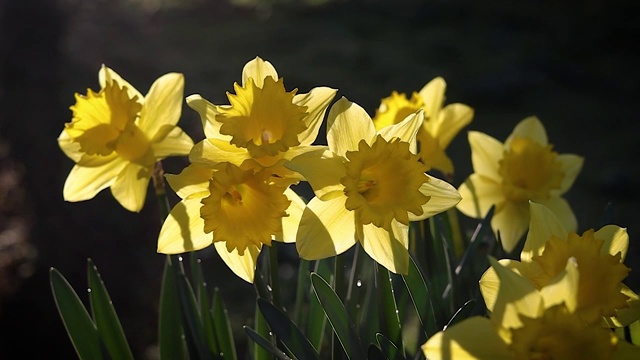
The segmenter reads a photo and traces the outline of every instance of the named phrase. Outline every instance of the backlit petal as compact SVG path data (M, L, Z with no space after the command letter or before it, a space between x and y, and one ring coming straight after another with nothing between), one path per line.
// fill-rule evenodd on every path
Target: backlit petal
M167 131L162 128L167 127L172 127L176 125L181 115L184 87L184 75L177 73L168 73L157 79L152 85L144 101L139 120L139 126L151 141L158 141Z
M242 86L245 87L247 82L248 78L253 78L254 82L257 86L261 88L263 86L264 80L267 76L271 76L274 80L278 80L278 75L276 70L270 62L264 60L257 56L256 58L248 62L244 67L242 73Z
M528 138L538 143L543 146L546 146L548 143L548 138L544 126L536 116L532 116L526 118L517 124L510 136L509 136L505 142L505 144L509 144L514 137L519 137Z
M139 212L144 205L152 169L144 165L132 162L129 162L118 175L115 181L111 186L111 191L113 195L123 207L130 211Z
M493 311L500 286L500 280L496 272L493 267L489 267L482 276L479 282L480 290L488 310ZM523 264L517 261L509 259L502 259L497 261L502 265L514 271L519 274L522 274L522 270Z
M364 251L377 262L392 272L400 274L407 274L409 258L408 249L408 226L392 220L392 226L394 230L393 234L382 228L369 224L363 226L363 238L361 241Z
M550 191L552 195L556 195L558 196L563 194L569 190L573 184L577 176L581 170L584 162L584 158L580 156L572 154L561 154L556 157L556 161L561 162L564 175L561 185L560 189Z
M221 123L215 120L217 115L219 115L218 106L211 103L197 94L194 95L191 95L186 98L187 105L197 112L200 116L204 132L206 138L214 138L226 141L230 140L232 136L220 134Z
M282 217L282 234L276 237L277 240L280 240L286 243L295 243L299 225L306 205L304 202L292 189L288 188L284 193L287 198L291 202L286 211L288 216Z
M212 167L224 162L229 162L239 167L245 160L252 158L246 149L237 147L226 141L212 138L208 138L194 145L189 155L189 160L193 163L197 163L205 166Z
M604 240L601 252L601 255L609 254L614 256L619 253L621 254L621 262L624 262L628 250L629 242L629 237L626 229L615 225L606 225L594 233L594 238Z
M253 283L257 259L261 249L253 245L250 246L245 250L243 255L239 255L237 248L230 252L228 251L224 242L215 242L214 245L218 253L229 268L238 276L249 283Z
M633 323L638 321L640 318L640 297L633 291L623 284L621 292L628 297L627 303L628 307L619 309L616 310L616 317L604 317L608 327L621 327L628 326Z
M439 115L440 119L440 125L437 129L435 134L431 134L438 140L439 145L442 149L446 149L455 136L466 126L472 121L474 114L474 110L470 107L466 105L458 103L450 104L443 108Z
M212 178L214 170L195 164L191 164L184 168L181 173L177 175L171 174L164 175L171 188L183 199L200 198L209 197L209 180Z
M101 88L105 88L107 83L111 81L115 81L122 86L126 87L130 98L137 97L138 102L144 102L144 96L134 87L130 83L125 80L118 74L112 69L104 65L103 64L99 72L99 83Z
M211 245L213 240L213 235L204 233L204 221L200 216L200 209L202 205L199 198L188 200L183 200L176 205L165 220L159 234L157 252L167 254L176 254L199 250Z
M423 101L425 105L425 114L427 118L435 118L442 107L444 102L445 98L444 94L446 90L446 84L445 80L441 77L436 77L428 83L420 90L419 94Z
M534 256L540 256L543 252L546 243L552 236L556 236L561 239L566 239L568 234L564 227L555 214L545 206L530 201L530 224L529 229L521 256L521 261L529 263Z
M499 183L502 183L502 178L498 171L499 166L499 162L503 157L504 147L502 143L490 136L476 131L470 131L468 134L468 139L472 153L472 162L475 173L479 174L494 180Z
M378 132L382 137L388 141L390 141L394 138L398 138L402 141L415 144L416 135L424 120L424 111L419 111L408 116L402 122L385 127Z
M331 193L337 193L341 194L344 187L339 181L346 173L343 159L334 155L331 151L325 150L326 151L318 150L298 156L284 166L303 175L313 189L316 196L323 200L328 200L327 195L331 196Z
M524 203L516 203L507 201L501 208L497 210L491 221L491 225L493 230L496 235L499 233L504 250L508 253L511 253L525 233L529 223L529 211L528 204Z
M552 279L549 284L540 289L540 292L543 298L545 309L555 305L559 305L564 303L568 310L572 313L575 311L578 304L578 299L579 271L577 261L573 258L569 258L567 262L566 268Z
M327 139L329 147L334 153L344 157L347 151L354 151L358 150L358 143L364 139L370 145L376 133L374 125L370 117L362 107L355 103L349 101L343 97L332 106L328 116L327 129Z
M558 197L550 197L552 198L541 200L534 200L537 202L545 206L554 213L564 228L565 229L570 232L574 232L577 231L577 220L574 213L569 204L564 198Z
M462 184L458 190L462 199L456 206L463 214L475 218L484 218L489 210L494 205L499 206L506 201L501 185L490 178L484 177L478 174L474 173Z
M499 263L494 258L490 257L490 262L500 280L500 285L493 310L492 317L492 321L504 328L517 328L523 325L519 315L523 315L530 318L537 318L543 309L543 304L542 297L530 281L508 268Z
M422 205L423 214L419 215L414 215L413 213L409 213L409 220L411 221L422 220L447 210L457 205L461 199L460 193L450 184L444 181L434 177L429 177L429 181L423 183L420 188L420 192L425 195L431 197L428 201Z
M107 163L101 166L93 167L86 167L75 165L69 174L64 185L63 194L65 200L73 202L81 201L91 199L100 191L112 185L115 181L118 175L126 165L126 162L122 161L118 158L114 156L114 160Z
M194 145L192 140L180 127L173 127L168 135L158 143L152 143L153 152L156 159L162 159L169 156L177 156L188 155Z
M300 106L306 106L308 115L305 117L304 121L307 126L306 129L297 136L301 146L311 145L316 139L325 114L328 107L338 90L327 87L316 87L306 94L299 94L294 96L293 103Z

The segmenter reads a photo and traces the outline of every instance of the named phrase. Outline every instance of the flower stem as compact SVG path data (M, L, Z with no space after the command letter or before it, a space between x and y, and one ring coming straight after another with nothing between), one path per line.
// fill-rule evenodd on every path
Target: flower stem
M281 308L280 297L279 285L278 260L278 255L276 243L272 242L270 247L268 249L269 254L270 276L271 289L272 293L273 303L275 307Z

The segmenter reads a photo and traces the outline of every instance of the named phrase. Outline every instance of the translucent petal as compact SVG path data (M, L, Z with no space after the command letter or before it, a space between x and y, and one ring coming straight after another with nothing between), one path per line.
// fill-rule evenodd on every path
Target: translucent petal
M65 182L63 190L63 196L66 201L76 202L91 199L100 191L112 185L118 175L126 165L127 163L114 156L114 160L107 163L101 166L93 167L86 167L75 165L69 174Z
M478 174L471 174L471 176L462 184L458 190L462 199L456 206L459 211L468 216L475 218L484 218L489 210L494 205L500 207L506 200L500 184L489 178L484 177Z
M316 87L306 94L298 94L294 96L293 102L300 106L306 106L308 115L307 115L304 120L308 128L297 136L301 146L307 146L312 144L316 139L325 114L328 107L338 90L327 87Z
M168 130L162 130L163 127L172 127L176 125L181 115L184 87L184 75L177 73L170 73L162 76L153 83L146 97L142 107L138 125L151 141L158 141Z
M174 191L183 199L187 199L196 197L201 198L207 197L210 195L209 190L209 180L212 178L214 170L195 164L191 164L184 168L179 175L169 174L165 175L166 180Z
M304 202L292 189L288 188L284 193L287 198L291 202L286 211L288 216L282 218L282 229L283 233L279 236L275 238L286 243L292 243L296 241L299 225L306 205Z
M248 78L253 78L254 82L258 87L263 88L264 80L267 76L271 76L274 80L278 80L278 75L276 70L270 62L264 60L257 56L256 58L248 62L244 67L242 73L242 86L245 87L247 82Z
M458 103L450 104L443 108L439 115L440 119L438 127L433 135L437 139L439 144L442 149L446 149L456 135L466 126L472 121L474 114L474 110L470 107L466 105Z
M446 84L445 80L441 77L437 77L433 79L422 88L419 93L420 97L422 98L425 105L425 114L427 118L435 118L442 107L444 102L445 98L444 94L446 90Z
M365 252L378 263L394 273L401 274L407 274L409 258L408 249L408 226L401 224L393 220L394 233L392 234L383 228L378 227L372 224L363 225L363 237L361 243Z
M577 176L581 170L584 162L584 158L576 155L570 154L560 154L555 159L561 163L564 174L561 185L560 189L553 189L550 194L558 196L563 194L569 190L573 184Z
M144 205L152 169L147 166L132 162L129 162L118 175L115 181L111 186L111 192L118 202L126 209L133 212L139 212Z
M545 286L540 291L543 298L545 308L549 308L555 305L559 305L564 303L568 310L572 313L575 311L578 304L578 296L579 274L577 261L573 258L569 258L565 269L557 275Z
M323 200L327 200L327 196L332 196L332 193L342 193L344 186L340 183L340 179L347 173L342 158L336 156L330 151L326 150L324 151L320 150L306 153L296 157L284 166L301 174L309 183L313 189L316 196Z
M221 123L215 120L217 115L219 115L218 106L211 103L197 94L191 95L186 98L187 105L197 112L200 116L204 132L206 138L213 139L213 138L227 141L231 140L231 136L221 134L220 131Z
M499 162L503 157L504 147L502 143L492 137L480 132L470 131L468 134L468 139L472 153L472 162L475 173L490 178L498 183L502 183L502 178L499 174L498 170L499 166Z
M345 156L346 151L354 151L358 150L358 143L364 139L370 145L376 133L374 125L370 117L363 108L356 104L349 101L343 97L334 104L331 109L328 116L327 131L327 139L329 147L333 152L340 156Z
M303 258L309 260L314 260L321 259L337 255L349 249L356 243L355 232L355 219L353 211L349 211L345 208L346 196L343 195L326 201L323 201L316 197L311 200L305 209L303 213L298 231L296 245L299 255Z
M616 310L616 317L606 318L605 319L608 327L621 327L628 326L633 323L640 319L640 297L633 291L623 284L621 292L629 297L627 301L628 307Z
M257 259L261 249L252 245L245 250L243 255L240 256L236 248L231 252L228 251L224 242L215 242L214 245L218 253L229 268L238 276L249 283L253 283Z
M429 177L429 181L422 184L420 188L420 192L425 195L430 197L429 201L422 205L423 214L419 215L414 215L413 213L409 213L409 220L411 221L422 220L447 210L455 206L461 199L460 193L450 184L434 177Z
M574 213L569 204L564 198L558 197L550 197L552 198L541 200L534 200L537 202L545 206L554 213L564 228L569 232L573 232L577 231L577 220Z
M405 142L411 143L415 143L416 135L424 120L424 111L419 111L409 115L402 122L385 127L378 132L385 140L390 141L394 138L398 138Z
M63 130L58 138L58 143L60 147L67 156L79 165L85 167L93 167L102 166L110 162L119 157L115 152L107 156L93 155L89 155L84 152L80 151L80 147L79 143L73 141L71 137Z
M200 216L200 209L202 205L199 198L194 199L183 200L176 205L165 220L159 233L157 252L167 254L176 254L199 250L211 245L213 240L213 235L204 233L204 221Z
M127 91L130 98L137 97L137 101L141 103L144 101L144 96L134 87L130 83L125 80L118 74L112 69L108 67L103 64L99 72L99 83L101 88L105 88L107 83L114 80L119 84L127 88Z
M493 267L489 267L484 273L479 281L480 289L482 295L488 310L493 312L493 310L500 286L500 280L496 272ZM509 259L501 259L497 261L502 265L521 275L521 274L526 273L526 265L518 261Z
M178 127L173 127L170 133L158 143L152 143L153 152L156 159L162 159L166 157L188 155L194 145L192 140L183 130Z
M499 232L503 247L507 253L512 252L525 233L529 223L529 209L527 203L517 203L507 201L494 215L491 222L492 228L497 235Z
M545 247L546 242L554 235L561 239L566 239L568 234L564 227L553 212L543 205L532 202L530 202L530 224L529 229L521 256L521 261L526 262L530 262L533 257L541 255Z
M517 124L513 131L504 143L508 145L515 136L521 137L528 138L544 146L548 145L548 139L545 128L539 119L535 116L531 116L526 118Z
M247 150L243 148L239 148L226 141L210 138L208 138L194 145L189 155L189 160L193 163L197 163L206 166L212 167L224 162L229 162L239 167L245 160L252 158Z
M621 262L624 262L628 250L629 242L629 237L626 229L615 225L606 225L594 233L595 238L598 239L604 240L604 243L602 247L601 254L604 255L609 254L614 256L619 253L621 254Z

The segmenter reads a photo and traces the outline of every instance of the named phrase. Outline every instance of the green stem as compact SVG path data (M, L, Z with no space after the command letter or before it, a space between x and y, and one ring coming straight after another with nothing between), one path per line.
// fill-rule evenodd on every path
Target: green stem
M281 308L280 297L279 283L278 262L278 255L276 243L272 242L270 247L268 249L269 254L270 276L271 289L272 293L273 303L275 307Z
M151 179L153 183L155 193L158 204L161 220L162 223L166 219L170 212L170 205L166 194L165 187L164 173L161 161L157 161L154 167ZM179 255L168 255L172 264L177 266L172 267L179 273L184 274L184 269L183 264Z

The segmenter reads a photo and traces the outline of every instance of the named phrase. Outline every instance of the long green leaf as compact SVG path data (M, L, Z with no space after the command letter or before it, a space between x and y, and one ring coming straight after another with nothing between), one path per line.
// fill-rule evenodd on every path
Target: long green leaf
M332 327L348 357L352 360L364 359L365 354L354 324L348 316L347 312L343 304L328 283L323 278L312 272L311 277L312 286Z
M464 305L458 309L449 321L445 327L445 329L469 317L473 310L473 308L475 304L475 299L471 299L464 303Z
M237 356L232 332L230 323L227 312L221 297L219 294L219 290L214 288L213 303L213 307L211 310L213 317L215 327L215 331L218 338L218 347L220 350L224 359L231 360L236 360Z
M376 339L378 343L383 354L385 354L386 358L390 360L407 360L402 354L402 350L401 352L392 341L382 334L376 334Z
M72 343L80 359L84 360L103 359L102 353L101 344L97 328L79 297L61 273L52 267L50 273L50 283L54 299L60 315Z
M286 314L264 299L258 299L257 303L261 311L273 332L276 336L296 359L303 360L310 359L318 359L318 354L309 341L302 333L296 325L290 320Z
M106 288L96 267L89 258L87 266L89 289L90 289L89 296L93 317L99 334L111 358L115 359L132 360L133 356L118 317Z
M382 325L384 330L383 334L394 344L396 349L404 349L401 329L402 331L401 322L399 316L399 312L394 295L394 290L392 284L392 280L390 272L384 267L376 263L377 271L377 275L382 316ZM388 347L389 351L393 351L393 348ZM391 358L390 354L387 352L387 357ZM384 352L386 348L382 348Z
M211 353L207 345L204 327L198 305L194 294L190 284L185 274L177 274L177 282L178 296L180 304L186 341L191 357L196 357L203 360L212 358Z
M177 294L176 276L172 268L171 258L167 255L164 267L163 273L159 311L159 340L158 338L160 360L165 360L184 359L184 344L179 301Z
M219 354L219 350L216 338L215 327L212 316L210 312L210 304L209 297L207 291L206 284L202 281L198 287L199 288L198 293L199 311L201 315L204 328L205 337L208 347L212 354Z
M386 356L383 353L380 348L379 348L373 344L369 344L371 345L368 348L368 354L367 359L370 360L388 360Z
M258 345L266 350L273 355L278 359L283 360L291 360L291 358L287 356L284 352L279 349L272 343L268 340L263 337L255 331L247 326L243 327L248 336Z
M455 270L455 274L458 275L469 265L467 265L473 258L473 256L476 252L478 247L486 233L491 230L490 223L495 211L495 206L492 206L485 217L477 226L471 238L468 246Z
M309 309L306 326L306 334L311 343L318 352L321 353L325 332L327 318L317 297L310 291L309 304ZM314 271L321 277L330 281L332 277L333 267L331 264L332 258L325 259L316 261Z
M267 341L272 342L274 337L270 333L269 327L262 313L259 309L257 302L256 301L255 310L255 325L254 323L255 330L251 329ZM252 360L270 360L271 357L268 351L258 343L254 341L252 355L253 355Z
M435 312L426 282L421 271L412 255L410 255L409 269L408 274L402 276L405 283L413 304L416 310L426 338L428 338L433 335L438 331L436 325L439 321L438 314Z

